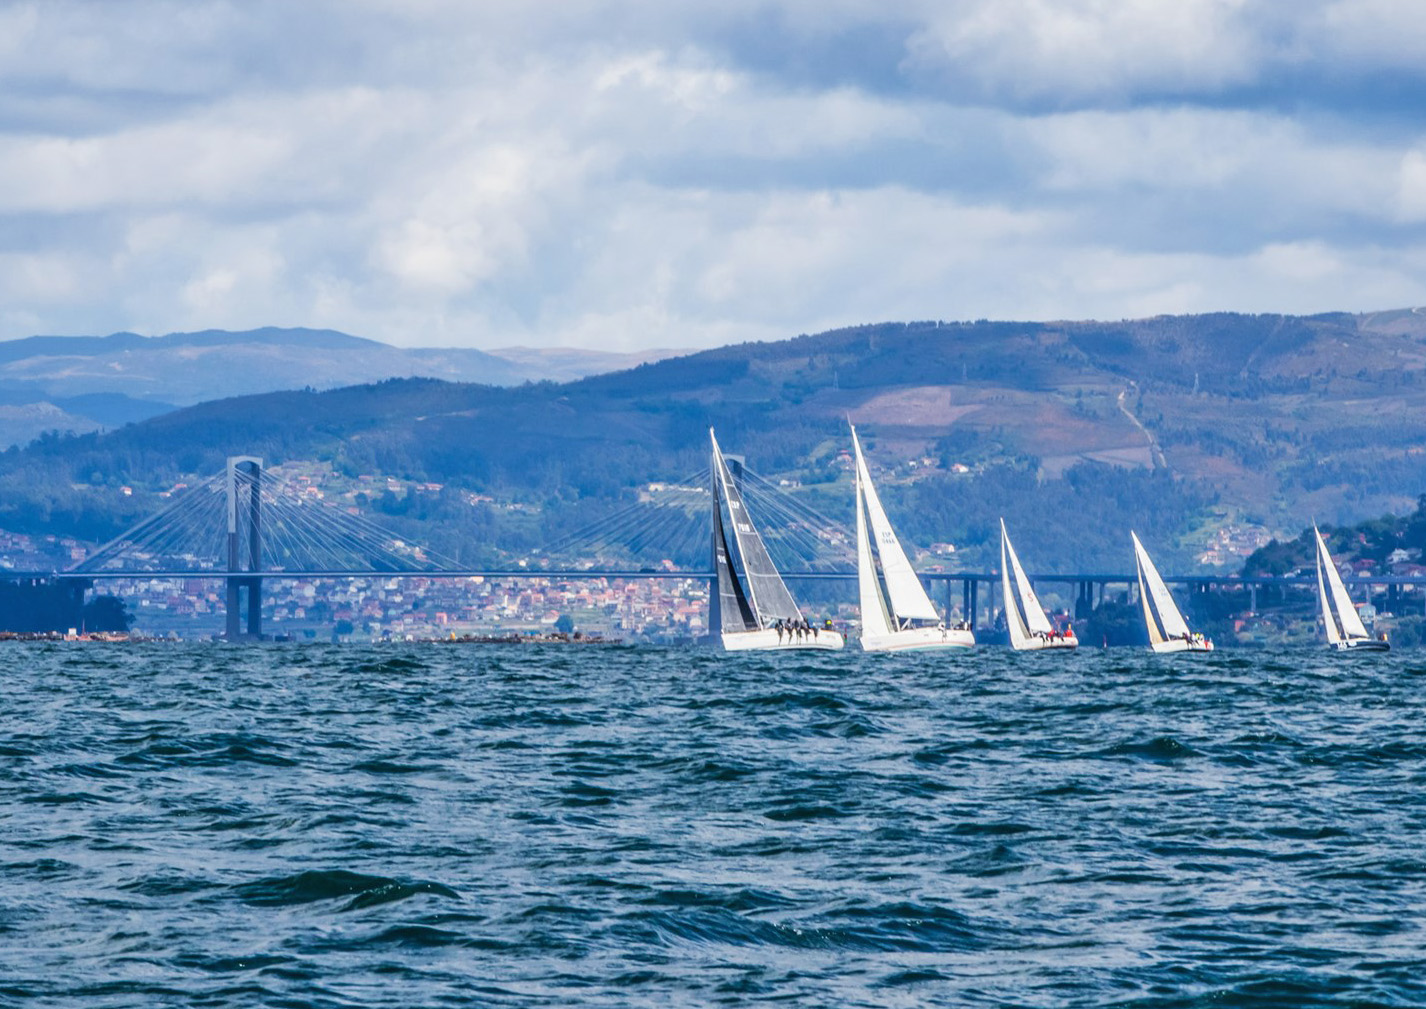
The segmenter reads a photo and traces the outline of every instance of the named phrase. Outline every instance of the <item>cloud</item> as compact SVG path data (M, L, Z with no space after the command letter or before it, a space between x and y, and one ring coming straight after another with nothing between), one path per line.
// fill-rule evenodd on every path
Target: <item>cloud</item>
M1307 1L1289 8L1256 0L963 0L902 3L733 0L717 6L571 0L557 11L530 3L356 0L313 4L62 0L0 7L0 322L0 335L300 324L338 328L403 344L697 346L884 319L1121 317L1166 311L1370 309L1426 301L1426 132L1418 125L1426 18L1407 3Z

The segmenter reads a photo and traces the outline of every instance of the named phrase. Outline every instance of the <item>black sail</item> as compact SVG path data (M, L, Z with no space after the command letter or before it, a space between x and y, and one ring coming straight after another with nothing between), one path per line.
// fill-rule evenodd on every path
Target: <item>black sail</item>
M746 597L756 627L767 627L777 620L801 621L801 613L772 562L762 539L747 512L742 496L710 431L715 486L728 510L728 521L733 533L732 541L724 540L725 548L735 547L737 558L729 557L728 571L736 579L740 576L742 584L738 587Z

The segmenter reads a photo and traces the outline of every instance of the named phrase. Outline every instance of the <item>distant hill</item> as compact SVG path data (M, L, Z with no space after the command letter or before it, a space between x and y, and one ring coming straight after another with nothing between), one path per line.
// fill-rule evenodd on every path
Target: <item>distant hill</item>
M514 385L529 381L566 381L594 373L628 367L659 356L659 352L623 354L581 350L512 348L490 353L460 348L400 348L330 330L266 328L242 332L213 330L153 337L121 332L107 336L38 336L0 343L0 447L26 443L46 430L84 432L111 428L183 405L243 395L308 387L324 389L404 377L430 377L494 385Z
M1165 566L1188 570L1214 530L1237 521L1295 533L1313 516L1328 523L1412 507L1426 486L1426 315L1400 311L1360 316L1199 315L1107 323L889 323L712 350L564 383L506 387L405 379L332 390L273 393L197 404L102 436L48 440L0 458L0 527L105 535L159 504L151 495L184 475L213 473L227 454L256 453L274 462L311 459L351 478L376 474L443 485L442 498L424 503L387 494L369 503L378 518L406 524L412 538L439 539L452 549L499 550L538 544L627 500L637 484L680 478L704 465L709 425L756 470L788 480L810 504L847 517L846 418L859 423L894 519L913 543L951 542L961 546L954 564L991 564L995 520L1004 514L1031 568L1127 567L1126 529L1136 528ZM457 490L529 505L515 516L463 504Z

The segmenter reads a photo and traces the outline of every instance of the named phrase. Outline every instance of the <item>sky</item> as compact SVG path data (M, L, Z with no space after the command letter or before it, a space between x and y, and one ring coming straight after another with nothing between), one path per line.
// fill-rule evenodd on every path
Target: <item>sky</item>
M304 326L336 329L404 346L562 346L614 350L710 346L889 320L1134 318L1167 313L1366 311L1426 304L1426 5L1416 0L670 0L398 0L50 0L0 3L0 337Z

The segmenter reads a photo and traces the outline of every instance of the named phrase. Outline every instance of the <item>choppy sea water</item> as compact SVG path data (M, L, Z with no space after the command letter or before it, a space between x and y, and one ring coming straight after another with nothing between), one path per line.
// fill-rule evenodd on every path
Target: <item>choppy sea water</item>
M5 647L0 750L0 1004L107 1006L741 1005L775 1001L822 1006L1420 1006L1426 1003L1426 655L1337 658L1316 652L1159 657L1123 650L1023 656L992 648L940 656L737 656L653 648L528 646L68 646Z

